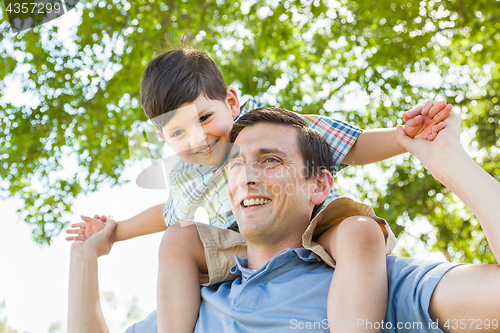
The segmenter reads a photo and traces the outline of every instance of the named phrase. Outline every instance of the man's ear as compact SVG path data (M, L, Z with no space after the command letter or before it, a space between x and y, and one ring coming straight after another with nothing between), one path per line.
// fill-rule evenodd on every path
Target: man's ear
M168 142L163 134L164 133L162 133L159 131L157 131L158 136L170 146L169 142Z
M240 109L240 105L236 90L234 88L228 87L226 91L227 93L226 101L230 107L231 115L233 118L239 115Z
M316 182L313 193L311 195L311 202L315 205L321 204L328 196L333 188L334 182L332 174L327 169L322 169L316 179Z

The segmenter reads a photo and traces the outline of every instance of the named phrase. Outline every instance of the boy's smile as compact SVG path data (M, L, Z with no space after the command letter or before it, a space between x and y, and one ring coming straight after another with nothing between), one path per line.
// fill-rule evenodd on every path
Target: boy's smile
M182 104L181 107L174 111L176 113L163 128L163 133L158 132L161 138L169 144L179 156L183 160L189 163L207 165L211 166L219 163L226 153L229 146L229 133L233 124L233 118L239 114L239 103L234 89L228 87L228 97L223 101L207 99L202 93L193 103Z

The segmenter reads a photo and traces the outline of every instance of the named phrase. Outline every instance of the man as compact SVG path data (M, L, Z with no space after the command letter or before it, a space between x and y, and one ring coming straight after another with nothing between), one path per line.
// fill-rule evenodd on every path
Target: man
M376 325L385 331L426 331L439 328L451 332L461 330L499 331L500 309L500 267L496 265L457 265L402 258L388 257L389 300L385 323L356 322L346 323L325 323L327 290L333 271L320 261L317 255L302 247L311 233L310 226L324 222L317 220L330 210L329 206L310 222L313 209L325 199L333 184L331 173L320 167L315 177L309 178L295 171L306 165L297 140L283 140L299 129L292 126L277 125L265 120L261 122L247 122L233 130L232 140L240 149L238 154L233 153L229 166L229 193L232 206L242 235L247 239L248 259L238 259L232 272L242 276L235 281L202 289L202 301L196 332L251 332L257 331L286 332L297 329L328 331L330 325L339 325L341 329L352 330ZM445 122L446 128L440 132L433 142L411 139L399 128L399 143L422 161L435 177L462 199L478 217L495 257L500 257L500 207L500 185L473 161L459 145L460 119L453 112ZM108 332L99 305L97 273L97 257L109 253L112 245L111 236L116 223L110 218L105 228L84 242L74 242L71 252L68 332ZM154 332L156 320L154 314L128 332ZM264 204L251 206L245 204L245 200L253 197L263 199Z

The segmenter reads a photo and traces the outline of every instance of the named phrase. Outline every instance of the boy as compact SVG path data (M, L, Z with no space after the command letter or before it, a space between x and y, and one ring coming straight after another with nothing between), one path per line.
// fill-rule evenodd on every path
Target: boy
M252 99L240 107L235 89L226 88L222 75L216 65L206 54L188 48L169 51L150 62L143 75L141 86L141 104L163 140L172 147L182 160L170 174L169 199L165 206L157 205L134 217L118 224L114 234L116 241L165 230L169 226L160 246L160 264L158 280L158 328L160 332L194 332L200 301L199 287L201 279L204 285L219 283L232 278L228 270L234 263L234 254L244 257L245 245L233 230L238 229L230 208L226 193L225 156L229 142L229 132L235 119L252 109L263 105ZM387 294L387 282L384 256L389 253L394 245L394 237L384 220L352 216L344 223L338 223L317 238L337 264L330 291L328 306L328 316L331 323L362 319L372 322L379 322L384 318ZM341 164L366 164L385 159L406 151L396 143L396 129L363 131L324 116L303 116L311 127L320 131L335 152L336 171L341 168ZM431 108L430 104L406 113L405 118L410 118L405 127L406 133L412 137L417 135L432 140L444 126L442 122L452 109L448 104L438 103ZM77 229L66 231L78 235L67 240L84 240L103 227L105 217L83 218L85 222L72 225ZM204 207L209 212L210 224L228 229L219 229L191 222L198 207ZM334 187L325 205L339 195ZM352 247L337 247L340 239ZM253 201L244 205L265 204ZM332 332L337 325L331 325Z

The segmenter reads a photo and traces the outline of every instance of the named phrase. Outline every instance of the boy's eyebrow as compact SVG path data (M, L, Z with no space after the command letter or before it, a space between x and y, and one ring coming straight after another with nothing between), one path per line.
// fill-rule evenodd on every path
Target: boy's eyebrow
M211 105L207 106L200 110L197 108L192 104L176 109L170 112L172 113L176 113L180 110L184 108L189 108L194 106L196 110L197 115L200 116L202 113L209 112L213 111L213 106ZM169 121L176 115L174 114L166 113L159 116L158 117L169 115L168 121L167 121L163 127L164 131L169 124ZM168 131L172 131L182 127L183 126L174 126L176 127L168 128Z

